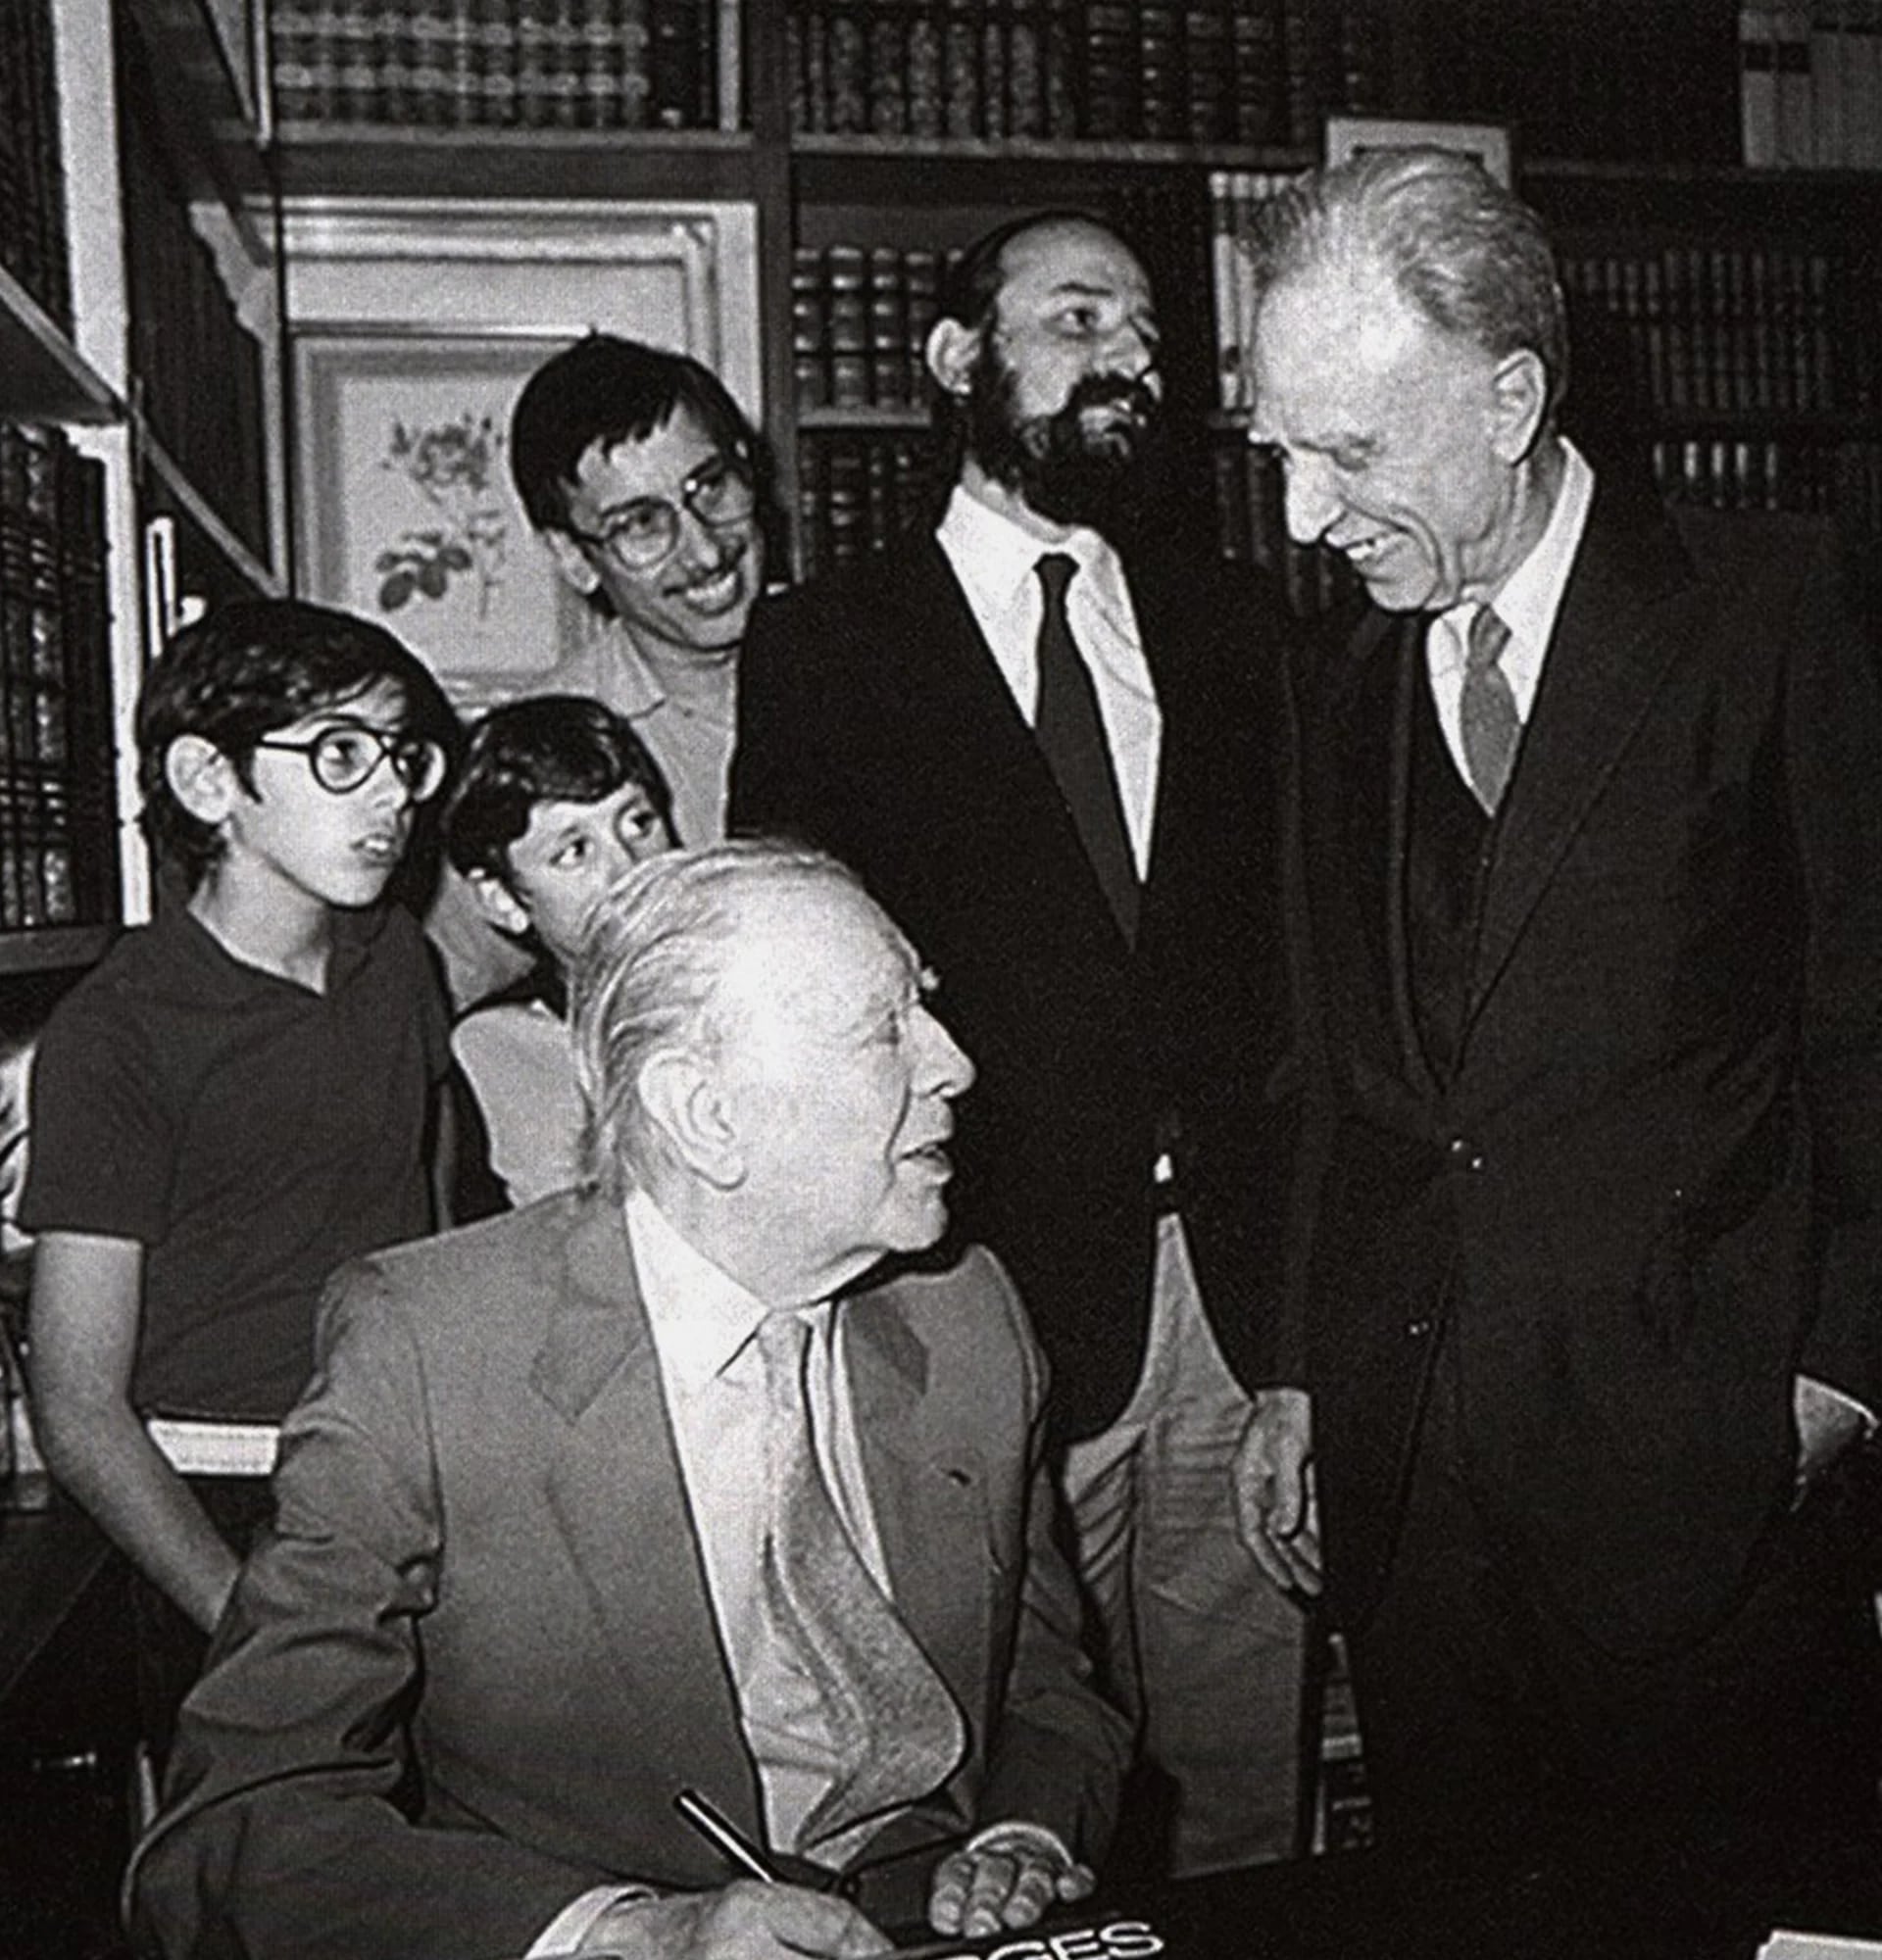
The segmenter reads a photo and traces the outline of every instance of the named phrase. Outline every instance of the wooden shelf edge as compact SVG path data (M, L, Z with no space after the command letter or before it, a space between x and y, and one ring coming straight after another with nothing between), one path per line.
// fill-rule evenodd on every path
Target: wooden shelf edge
M111 944L118 928L111 925L74 925L0 931L0 975L88 966L100 958Z
M933 418L925 410L912 407L825 406L799 409L795 414L799 433L854 431L911 432L927 433L934 427Z
M139 452L167 492L243 576L267 596L287 597L287 587L283 576L257 557L252 548L238 536L168 452L147 423L138 418L137 439Z
M791 152L799 158L867 159L908 164L925 162L972 167L1033 163L1084 165L1100 168L1191 167L1274 171L1306 169L1318 159L1308 152L1287 147L1121 139L1016 137L1001 138L924 137L801 132L790 137Z
M756 146L748 131L535 128L528 129L355 123L290 122L277 128L272 151L279 189L284 196L632 197L751 198L757 194Z
M0 268L0 419L107 424L120 418L124 407L113 390L79 355L57 324L12 274Z

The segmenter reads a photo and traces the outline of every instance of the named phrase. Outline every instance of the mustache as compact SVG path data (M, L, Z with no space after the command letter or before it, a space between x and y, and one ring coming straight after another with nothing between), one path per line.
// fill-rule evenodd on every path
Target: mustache
M1079 378L1071 388L1061 413L1073 416L1087 409L1116 406L1127 408L1138 421L1149 423L1161 408L1158 396L1141 378L1111 374L1091 374Z

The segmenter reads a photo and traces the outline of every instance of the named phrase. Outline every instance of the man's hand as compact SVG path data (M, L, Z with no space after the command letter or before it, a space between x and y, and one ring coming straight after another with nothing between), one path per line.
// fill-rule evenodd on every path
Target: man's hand
M1798 1457L1796 1469L1796 1501L1801 1503L1811 1486L1861 1434L1865 1426L1863 1412L1847 1398L1809 1377L1799 1374L1794 1381L1794 1417L1798 1438Z
M938 1864L931 1883L928 1912L931 1925L941 1935L976 1937L1031 1925L1055 1902L1072 1902L1090 1895L1096 1884L1091 1868L1073 1861L1044 1836L1020 1828L1007 1836L991 1832L969 1847L949 1855Z
M604 1911L581 1940L581 1952L619 1954L625 1960L863 1960L891 1951L890 1943L857 1909L837 1898L799 1887L741 1880L715 1891L625 1902Z
M1321 1589L1321 1564L1312 1468L1311 1400L1307 1392L1289 1387L1259 1391L1238 1449L1233 1470L1236 1515L1244 1543L1265 1575L1281 1590L1317 1595Z

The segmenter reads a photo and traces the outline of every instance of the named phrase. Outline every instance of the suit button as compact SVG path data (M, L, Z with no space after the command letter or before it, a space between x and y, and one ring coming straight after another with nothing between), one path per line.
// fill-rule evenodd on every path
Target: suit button
M1450 1138L1448 1148L1452 1158L1462 1158L1468 1154L1471 1147L1467 1138L1460 1135Z
M1467 1137L1459 1135L1451 1138L1447 1146L1449 1154L1454 1161L1470 1172L1479 1172L1485 1167L1486 1159L1483 1153L1475 1148Z
M1429 1336L1432 1330L1432 1324L1428 1319L1418 1318L1408 1322L1405 1331L1408 1337L1414 1340L1421 1340Z

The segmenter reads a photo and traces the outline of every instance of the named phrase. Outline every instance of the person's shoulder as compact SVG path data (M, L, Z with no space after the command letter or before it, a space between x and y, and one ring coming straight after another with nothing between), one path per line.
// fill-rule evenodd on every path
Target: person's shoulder
M945 571L945 562L932 533L913 532L893 546L864 554L851 563L765 596L754 611L753 625L760 637L766 627L794 627L808 621L867 620L879 616L882 608L898 608L931 590Z
M541 1305L557 1291L550 1281L566 1265L570 1249L603 1200L593 1193L570 1191L512 1211L363 1254L343 1264L327 1282L328 1317L353 1325L377 1313L400 1313L446 1352L463 1341L466 1322L484 1323L490 1339L505 1340L538 1317Z

